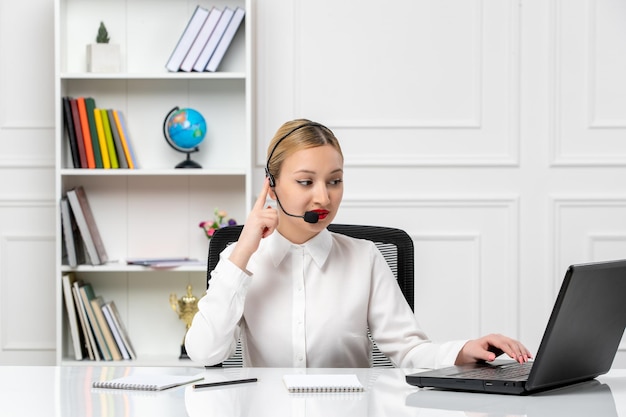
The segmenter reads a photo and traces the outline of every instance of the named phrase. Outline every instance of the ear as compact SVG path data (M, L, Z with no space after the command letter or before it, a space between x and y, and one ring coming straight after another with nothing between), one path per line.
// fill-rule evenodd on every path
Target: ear
M272 188L269 188L268 193L269 197L273 200L276 200L276 195L274 189L274 187L270 187Z

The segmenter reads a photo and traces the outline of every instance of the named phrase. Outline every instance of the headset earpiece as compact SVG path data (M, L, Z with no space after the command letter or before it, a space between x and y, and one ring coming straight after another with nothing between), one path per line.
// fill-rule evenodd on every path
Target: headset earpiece
M271 188L274 188L275 186L275 180L273 176L269 171L269 169L266 165L265 170L266 177L269 179L269 184Z

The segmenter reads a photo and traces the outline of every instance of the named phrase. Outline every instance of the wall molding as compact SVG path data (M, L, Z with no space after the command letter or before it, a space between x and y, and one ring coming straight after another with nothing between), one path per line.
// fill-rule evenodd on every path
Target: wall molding
M54 158L44 157L37 157L29 158L22 156L8 157L5 155L0 158L0 169L21 169L25 170L40 169L48 169L55 170L55 162Z
M480 337L483 333L483 324L481 320L483 313L483 301L482 292L483 286L481 278L482 274L482 264L481 255L482 251L481 244L481 233L458 233L442 232L440 233L408 233L414 242L435 242L439 241L448 242L468 242L472 244L474 254L473 257L476 261L472 268L468 268L466 277L471 283L472 293L467 295L472 299L472 307L467 314L471 315L471 331L473 336ZM417 299L417 293L413 296ZM415 286L417 290L417 282Z
M54 246L55 238L54 234L42 234L28 233L18 234L13 233L0 235L0 301L0 335L1 350L5 352L13 351L17 352L30 351L48 351L53 352L56 348L55 340L44 340L40 338L35 341L27 342L23 340L17 340L9 338L8 329L8 322L14 320L18 312L11 309L17 303L10 300L19 300L17 302L21 307L23 304L23 294L11 294L10 298L5 286L9 279L4 279L10 274L8 258L9 246L16 243L46 242Z
M565 47L561 43L563 27L562 15L564 4L574 8L578 3L561 0L551 0L550 5L550 28L549 38L551 62L549 73L550 96L549 101L550 116L549 120L549 141L550 167L626 167L626 152L615 149L609 149L602 152L586 152L578 154L569 154L564 151L565 141L572 136L564 137L562 130L563 110L561 105L563 90L568 87L562 85L561 75L563 70L562 53ZM595 111L596 104L594 92L596 87L595 80L595 70L593 66L596 62L590 58L586 67L585 79L579 81L586 84L585 95L586 103L581 103L585 109L582 115L586 124L586 134L590 131L601 131L620 130L626 128L626 120L601 120L596 118ZM589 0L586 4L586 17L587 29L584 48L587 57L592 57L595 52L594 46L596 42L595 35L597 26L596 12L597 0Z
M507 223L510 227L506 240L501 243L507 259L504 275L507 279L503 283L503 294L510 296L509 303L510 308L502 313L511 334L519 334L523 315L520 310L522 303L520 297L522 293L520 258L520 197L515 194L479 194L481 195L460 196L423 195L419 197L395 196L381 197L345 196L342 203L342 208L356 209L378 213L382 212L393 213L393 209L419 209L423 208L460 209L502 209L507 215ZM473 239L475 233L442 231L433 234L412 229L411 224L402 227L409 235L424 239L431 239L439 237L443 239ZM482 249L484 239L479 232L476 232L480 239ZM479 269L482 274L484 266L481 260Z
M466 18L472 21L472 35L476 42L473 54L471 71L473 96L469 99L473 101L471 114L446 120L434 118L412 118L390 119L386 117L361 119L329 118L323 122L336 132L340 140L343 132L358 131L365 132L406 130L402 140L418 134L422 137L414 140L436 141L423 131L455 131L453 139L458 142L472 140L477 146L446 146L439 152L426 153L418 150L410 151L391 149L386 152L378 152L373 149L363 154L346 157L345 166L368 167L520 167L520 91L521 87L520 64L521 14L517 0L508 0L506 8L508 23L504 36L506 45L502 47L502 54L495 57L499 65L509 71L497 91L506 90L506 107L497 116L498 120L507 119L506 123L496 132L481 132L487 127L485 117L497 118L485 114L487 80L491 80L486 62L487 39L485 35L488 20L484 16L491 11L487 9L488 4L483 0L473 0L473 14ZM303 66L300 53L303 36L301 32L303 15L302 0L292 3L290 8L283 12L287 21L284 32L292 32L289 41L283 41L285 50L283 57L287 64L289 78L285 79L285 91L275 92L274 95L285 96L284 109L275 109L274 114L283 114L284 120L301 116ZM256 167L265 165L265 151L274 130L264 123L265 108L276 108L268 102L272 94L263 94L267 102L260 110L259 137L268 137L257 144L255 155ZM270 73L269 68L264 67L260 73ZM465 147L466 151L452 151ZM492 148L495 153L488 153Z
M562 234L562 214L563 210L574 208L588 208L590 209L623 207L626 214L626 196L594 195L549 195L550 205L550 224L549 229L551 233L550 237L552 254L548 258L548 267L547 276L554 277L552 295L556 296L562 281L564 261L561 256L563 250L560 237ZM619 238L622 234L615 232L608 233L608 232L595 231L587 235L599 238L610 236L616 236ZM581 244L583 244L584 254L590 255L589 239ZM591 257L576 262L579 263L590 261Z

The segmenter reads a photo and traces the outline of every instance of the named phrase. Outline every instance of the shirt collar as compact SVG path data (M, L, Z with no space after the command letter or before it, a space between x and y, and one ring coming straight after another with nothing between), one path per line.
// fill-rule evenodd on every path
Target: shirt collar
M276 267L281 263L289 251L300 248L304 248L309 254L319 269L324 265L330 253L332 246L332 238L331 234L327 229L323 229L320 233L315 236L308 241L300 245L294 244L276 231L267 238L268 248L271 248L270 253L273 265Z

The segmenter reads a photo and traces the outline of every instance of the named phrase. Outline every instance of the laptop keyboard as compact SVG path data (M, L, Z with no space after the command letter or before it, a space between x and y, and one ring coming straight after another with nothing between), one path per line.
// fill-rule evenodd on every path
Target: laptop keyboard
M526 379L530 372L533 362L527 362L522 364L516 363L490 367L486 367L462 372L452 375L456 377L476 379L507 380L513 380Z

